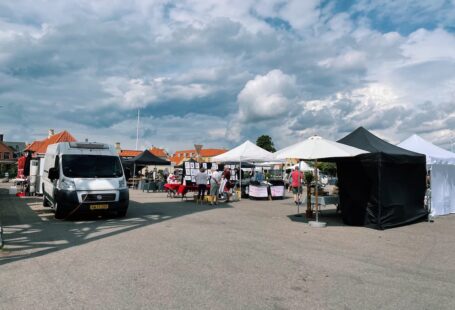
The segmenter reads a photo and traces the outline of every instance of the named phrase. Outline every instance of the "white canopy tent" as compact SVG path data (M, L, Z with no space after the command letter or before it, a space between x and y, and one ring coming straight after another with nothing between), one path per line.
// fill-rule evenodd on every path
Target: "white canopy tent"
M431 171L431 215L436 216L455 213L455 153L450 152L435 145L414 134L399 144L398 146L405 149L426 155L427 168Z
M318 159L342 157L352 157L369 152L360 149L336 142L325 139L319 136L313 136L305 140L280 150L275 153L275 157L278 159L285 159L290 158L306 160L315 160L315 177L316 185L315 196L316 221L314 226L320 226L318 223L318 193L317 186L318 176L316 167Z
M212 162L271 162L276 160L273 153L267 151L251 142L252 141L247 140L242 144L236 147L225 153L219 155L212 158Z
M269 152L248 140L242 144L234 148L227 152L214 157L210 160L213 162L239 162L241 171L242 162L269 162L276 161L275 157L273 153ZM240 172L239 182L241 188L241 174Z

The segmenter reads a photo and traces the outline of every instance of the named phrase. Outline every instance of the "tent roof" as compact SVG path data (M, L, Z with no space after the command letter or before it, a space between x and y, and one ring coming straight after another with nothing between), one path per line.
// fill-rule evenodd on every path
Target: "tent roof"
M274 161L275 159L272 153L267 151L248 140L242 144L227 152L219 155L212 158L212 162L229 162L227 161L235 162L246 161L255 162Z
M350 146L325 139L319 136L312 136L312 137L280 150L274 154L277 159L294 158L309 160L318 159L323 159L343 157L352 157L360 154L369 153L362 149Z
M420 153L425 154L427 159L427 164L446 163L455 164L455 153L450 152L431 143L422 138L415 134L398 144L399 147L412 151Z
M145 151L126 162L134 163L137 165L170 165L170 162L162 159L154 155L148 150L143 150Z
M351 133L337 141L344 144L362 149L368 151L372 153L384 153L392 155L422 156L420 154L406 150L402 148L389 143L379 138L364 128L363 127L359 127Z

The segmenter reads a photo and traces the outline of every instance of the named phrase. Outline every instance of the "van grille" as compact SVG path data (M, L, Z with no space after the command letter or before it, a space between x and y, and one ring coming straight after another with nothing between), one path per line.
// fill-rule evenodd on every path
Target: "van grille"
M82 200L85 202L90 202L109 201L114 201L116 196L116 194L115 193L111 193L109 194L88 194L82 195Z

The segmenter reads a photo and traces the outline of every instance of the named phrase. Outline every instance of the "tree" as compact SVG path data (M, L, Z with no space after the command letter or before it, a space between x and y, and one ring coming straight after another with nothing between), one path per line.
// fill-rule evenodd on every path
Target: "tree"
M262 135L257 139L256 144L256 145L270 152L275 152L276 150L273 143L272 138L268 135Z
M317 166L318 169L323 173L331 176L335 176L336 174L337 169L336 168L336 164L331 162L319 162Z

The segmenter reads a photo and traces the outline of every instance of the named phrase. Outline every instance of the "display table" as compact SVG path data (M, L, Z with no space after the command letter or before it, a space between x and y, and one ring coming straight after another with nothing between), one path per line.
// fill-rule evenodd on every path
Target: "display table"
M269 189L268 185L254 185L250 184L248 188L248 193L249 197L254 198L267 198L269 197L268 190Z
M284 197L285 189L284 185L277 183L279 184L262 183L258 184L254 184L250 183L248 189L248 194L250 198L271 198L269 199L278 198L282 198Z
M274 198L283 198L285 193L285 186L283 185L272 185L271 187L270 185L270 189L271 197Z
M181 184L169 183L167 183L164 185L164 189L167 193L167 197L171 197L171 198L175 197L176 194Z
M169 183L164 185L165 190L168 191L168 197L175 197L175 195L181 195L181 199L186 198L186 194L189 192L196 192L198 191L198 187L197 185L193 185L173 184L169 184ZM206 185L206 194L210 189L210 185ZM172 193L172 195L169 194Z

